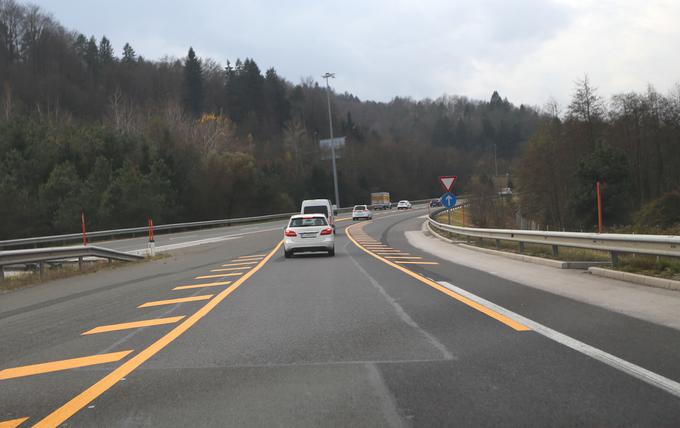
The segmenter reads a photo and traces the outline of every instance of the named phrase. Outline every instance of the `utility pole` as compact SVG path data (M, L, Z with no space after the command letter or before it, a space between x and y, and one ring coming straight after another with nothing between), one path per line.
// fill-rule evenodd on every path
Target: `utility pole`
M330 93L329 78L335 78L335 74L326 72L322 77L322 78L326 79L327 91L328 114L329 116L329 130L331 142L331 150L332 168L334 184L335 202L336 207L340 208L339 194L338 187L337 174L336 163L335 148L335 144L333 140L333 131L332 118L330 98Z

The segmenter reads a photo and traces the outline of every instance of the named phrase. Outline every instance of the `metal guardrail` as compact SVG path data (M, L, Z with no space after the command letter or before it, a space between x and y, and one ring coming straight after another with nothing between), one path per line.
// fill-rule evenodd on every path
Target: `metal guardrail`
M46 248L0 251L0 281L4 280L4 267L14 265L25 265L37 263L39 267L41 278L44 271L44 263L50 261L78 259L79 269L82 269L83 257L90 257L102 258L110 260L133 261L144 259L144 257L114 250L95 246L71 246L69 247L50 247Z
M160 225L154 225L154 232L169 232L202 228L214 227L281 219L286 219L295 214L299 214L299 212L291 212L293 213L272 214L268 215L215 220L177 223ZM80 242L82 239L82 233L67 234L35 237L23 238L0 241L0 248L33 247L37 247L43 244L56 244L60 243L65 244L71 242ZM125 236L134 236L138 234L144 234L148 232L148 226L87 232L86 235L88 242L92 240L110 238L110 239L119 238ZM345 207L338 209L338 213L343 213L352 211L352 207ZM431 199L425 199L412 202L415 204L429 201Z
M436 221L434 217L447 210L438 210L430 215L428 222L430 227L454 234L484 239L492 239L496 241L496 247L500 247L501 240L518 242L520 254L524 252L524 244L528 243L548 245L552 246L553 255L558 256L559 247L566 247L605 251L610 253L613 267L618 264L618 254L625 253L662 256L680 257L680 236L670 235L648 235L568 232L478 228L454 226Z
M252 222L281 219L289 217L295 213L287 213L285 214L276 214L260 216L229 219L189 222L160 225L154 225L154 232L186 230L198 228L213 227ZM4 248L26 246L36 246L40 244L51 243L58 243L77 242L82 240L82 233L74 233L69 234L35 237L23 238L0 241L0 248ZM113 238L123 236L132 236L147 233L148 226L139 227L98 231L88 232L86 234L88 240L99 238Z

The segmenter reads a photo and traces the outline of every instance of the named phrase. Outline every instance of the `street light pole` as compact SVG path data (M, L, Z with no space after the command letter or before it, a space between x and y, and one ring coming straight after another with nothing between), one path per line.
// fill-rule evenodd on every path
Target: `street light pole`
M336 163L335 149L335 145L333 141L333 130L331 108L330 97L330 93L329 78L334 78L336 74L332 73L325 73L322 78L326 79L327 91L328 114L329 116L329 130L331 142L331 150L332 168L334 184L335 202L336 207L340 208L337 174Z

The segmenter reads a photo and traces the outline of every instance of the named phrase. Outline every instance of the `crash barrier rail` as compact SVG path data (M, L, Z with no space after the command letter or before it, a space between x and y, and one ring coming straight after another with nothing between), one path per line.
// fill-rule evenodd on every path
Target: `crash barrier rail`
M282 219L286 219L295 214L299 214L299 212L294 212L290 213L274 214L267 215L226 219L155 225L153 227L154 233L163 232L167 233L194 229L225 226L248 223ZM0 249L4 248L31 247L38 247L45 244L64 244L76 242L80 242L83 238L83 233L73 233L68 234L34 237L14 239L0 241ZM148 226L138 227L87 232L86 235L88 242L96 240L113 239L119 239L123 237L133 237L148 233ZM352 211L352 207L339 208L337 213L343 213ZM431 199L422 199L424 200L413 201L413 205L429 201Z
M559 255L559 247L566 247L604 251L610 253L612 266L616 267L618 263L618 256L622 253L661 256L680 257L680 236L670 235L652 235L596 233L545 231L504 229L491 229L455 226L439 222L434 219L448 210L442 209L431 213L428 219L429 226L438 230L469 237L495 240L497 249L500 249L500 241L513 241L518 243L520 253L524 253L524 245L528 243L550 245L554 256Z
M77 259L79 270L82 270L83 258L90 257L108 259L110 264L112 260L129 261L134 261L143 259L144 257L114 250L95 246L70 246L66 247L54 247L16 250L4 251L0 251L0 281L4 280L4 270L6 266L26 265L37 264L42 279L43 276L45 263L51 261L65 261Z

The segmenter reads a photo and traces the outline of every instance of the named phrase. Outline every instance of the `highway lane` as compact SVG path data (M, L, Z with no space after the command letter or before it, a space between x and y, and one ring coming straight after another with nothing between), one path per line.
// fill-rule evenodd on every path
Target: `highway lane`
M286 261L280 249L267 257L280 239L280 229L250 234L237 239L178 250L169 258L51 284L4 295L0 307L0 399L0 421L28 417L22 426L32 425L50 414L72 426L110 426L341 425L402 426L444 425L609 425L674 426L680 419L680 398L535 333L452 298L365 252L347 238L342 221L336 244L336 257L300 256ZM421 226L420 212L389 213L373 222L354 225L349 232L367 248L410 270L456 284L523 315L627 358L678 381L677 361L666 362L677 342L677 333L652 325L639 326L634 320L516 284L430 257L408 246L402 232ZM104 354L113 361L66 369L78 362L63 360ZM36 373L40 368L24 366L61 360L58 371L24 376L17 368ZM144 320L162 320L166 323L136 329L116 324ZM643 335L660 335L644 358ZM211 295L207 299L160 305L163 300ZM81 335L100 326L116 326L124 329ZM630 329L630 347L613 337L627 336ZM195 321L179 334L172 334L191 320ZM582 327L590 322L592 333Z

